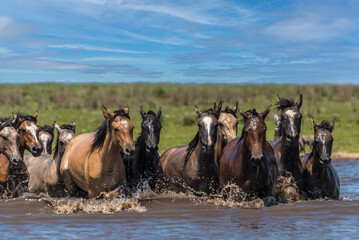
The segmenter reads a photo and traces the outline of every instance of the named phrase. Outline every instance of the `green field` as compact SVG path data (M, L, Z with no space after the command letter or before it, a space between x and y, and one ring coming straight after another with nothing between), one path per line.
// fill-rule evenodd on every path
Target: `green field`
M174 145L181 145L189 143L196 133L197 129L195 122L196 115L194 109L194 103L201 109L212 107L214 101L218 102L222 99L224 106L233 107L237 100L242 111L255 108L259 111L263 111L267 105L275 103L277 93L282 97L289 97L297 100L300 93L303 93L303 104L301 111L303 115L302 126L302 135L313 135L310 118L313 117L317 123L324 119L330 121L335 117L336 125L333 133L334 139L334 152L358 152L357 147L359 136L359 87L349 86L313 85L315 86L289 85L208 85L136 84L103 85L99 84L66 85L50 84L8 85L0 85L0 116L10 116L12 112L19 112L32 114L39 109L38 125L51 124L55 119L59 124L68 123L76 119L77 129L77 134L93 131L102 123L103 119L101 108L102 104L113 110L123 108L127 103L130 107L130 115L135 127L135 137L137 137L141 129L141 117L138 109L142 105L146 111L150 109L156 111L161 106L163 111L162 118L163 128L161 133L160 152ZM273 108L266 121L268 129L267 134L267 139L272 141L274 133L274 121L273 116L276 110ZM239 125L239 132L243 126Z

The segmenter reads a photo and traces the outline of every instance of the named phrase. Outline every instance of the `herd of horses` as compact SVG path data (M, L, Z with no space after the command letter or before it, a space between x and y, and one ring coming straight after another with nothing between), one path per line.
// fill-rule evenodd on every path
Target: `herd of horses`
M324 198L338 199L340 188L338 175L331 163L331 157L335 119L330 123L326 121L316 124L313 119L314 137L313 147L310 154L300 155L299 144L302 114L300 112L303 100L301 94L297 101L278 97L275 134L276 141L268 142L266 138L266 125L265 120L271 109L271 104L262 113L253 109L243 112L236 103L233 108L227 107L223 110L221 102L206 110L200 110L196 105L198 131L189 145L169 147L160 157L158 150L160 139L162 110L145 112L141 106L140 111L142 117L141 132L136 141L133 140L133 125L130 118L128 106L114 112L103 106L104 123L93 133L87 133L75 136L76 123L59 125L55 122L50 126L38 127L37 122L38 112L33 115L15 114L11 117L0 118L0 178L1 194L14 197L25 191L38 194L45 193L52 197L79 197L98 198L104 193L117 189L119 194L130 194L146 182L154 192L169 190L178 192L189 191L199 195L209 195L217 193L228 184L235 184L246 193L263 198L274 196L274 187L279 176L292 176L300 192L309 199ZM54 138L54 128L57 132L57 136L54 154L52 154L52 142ZM240 121L244 124L241 133L237 138L237 126ZM241 119L236 118L238 112Z

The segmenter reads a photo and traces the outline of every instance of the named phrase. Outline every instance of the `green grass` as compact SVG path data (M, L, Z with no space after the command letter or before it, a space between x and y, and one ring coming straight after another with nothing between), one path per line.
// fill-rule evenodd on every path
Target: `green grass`
M257 85L208 85L136 84L106 85L93 84L89 85L65 85L48 83L48 84L10 85L1 85L0 94L0 116L10 116L12 112L19 112L33 114L37 108L39 110L38 125L51 124L55 119L58 124L69 123L76 119L77 129L77 134L93 131L102 123L103 119L101 111L102 104L115 111L129 103L131 119L135 126L135 138L139 133L141 126L141 117L138 107L143 106L146 111L150 109L157 112L160 105L163 111L162 119L163 129L161 133L160 153L171 146L188 144L197 131L197 125L191 120L196 118L194 103L201 109L212 107L214 101L218 102L222 99L224 106L233 107L237 100L242 111L255 108L259 111L263 111L267 105L275 103L277 93L282 97L290 97L297 100L300 93L303 93L303 104L301 111L303 115L301 135L312 135L310 116L318 123L322 120L332 121L336 117L336 125L333 134L335 140L333 152L357 152L357 140L359 136L359 87L322 85L309 86ZM274 132L274 121L273 116L275 112L274 106L266 120L268 131L267 139L272 141ZM238 131L241 132L241 124Z

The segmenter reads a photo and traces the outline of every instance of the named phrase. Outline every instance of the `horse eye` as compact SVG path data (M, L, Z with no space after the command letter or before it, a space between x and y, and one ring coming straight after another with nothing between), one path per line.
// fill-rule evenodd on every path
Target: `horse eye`
M5 136L1 136L3 139L4 141L5 139L5 141L9 139Z
M119 130L120 129L114 128L115 132L118 132Z
M223 127L223 124L222 123L218 123L217 126L222 127Z

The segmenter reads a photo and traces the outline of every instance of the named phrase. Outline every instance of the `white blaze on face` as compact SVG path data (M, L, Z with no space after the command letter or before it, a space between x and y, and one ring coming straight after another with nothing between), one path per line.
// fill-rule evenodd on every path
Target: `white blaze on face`
M47 147L47 143L51 137L51 135L47 133L43 132L42 131L40 135L39 133L39 140L42 142L43 146L43 151L47 152L46 151Z
M212 143L210 133L210 127L212 122L212 118L208 117L204 117L203 120L204 125L208 135L208 143Z
M288 117L290 124L291 131L292 133L293 138L295 134L294 131L294 122L293 120L295 116L297 113L292 110L288 110L287 109L286 114Z
M28 126L26 126L26 130L28 130L34 137L36 143L39 142L37 136L36 131L38 127L33 123L29 123L31 124Z
M125 120L121 120L120 122L124 127L125 128L127 129L128 127L128 122Z

